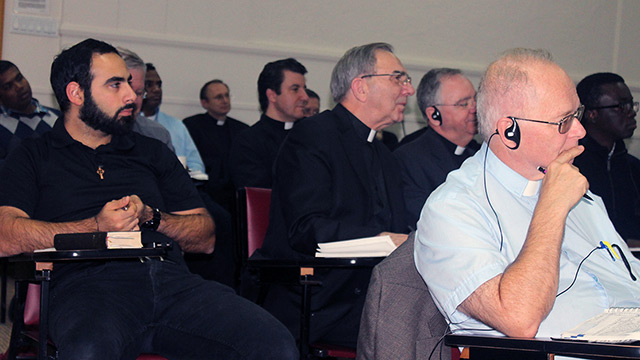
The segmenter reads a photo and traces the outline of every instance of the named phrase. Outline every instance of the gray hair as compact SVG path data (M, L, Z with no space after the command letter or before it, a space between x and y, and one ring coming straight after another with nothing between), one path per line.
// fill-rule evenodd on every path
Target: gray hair
M506 51L495 61L489 65L481 79L477 94L477 107L478 129L481 136L486 142L494 132L495 133L497 120L509 114L505 112L526 108L529 103L528 99L535 96L535 89L531 87L528 65L535 63L543 63L554 64L551 53L546 50L540 49L515 48Z
M146 65L144 61L134 52L128 49L120 47L116 47L118 51L122 57L128 69L142 69L146 74Z
M440 94L441 82L443 78L447 78L456 75L461 75L462 71L458 69L444 68L435 68L426 73L422 78L417 89L417 100L420 111L424 119L428 119L425 111L427 107L438 104L441 100Z
M351 87L351 83L358 75L371 73L375 70L376 62L376 51L381 50L393 53L393 47L387 43L378 42L355 47L348 50L337 63L332 71L330 87L332 96L336 103L340 103L344 98Z

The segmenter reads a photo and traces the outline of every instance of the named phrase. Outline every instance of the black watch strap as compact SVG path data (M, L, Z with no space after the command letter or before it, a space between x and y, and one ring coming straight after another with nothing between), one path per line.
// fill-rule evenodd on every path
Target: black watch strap
M161 213L159 209L155 208L153 208L153 215L152 219L149 220L140 225L141 229L152 230L150 231L155 231L158 229L161 219Z

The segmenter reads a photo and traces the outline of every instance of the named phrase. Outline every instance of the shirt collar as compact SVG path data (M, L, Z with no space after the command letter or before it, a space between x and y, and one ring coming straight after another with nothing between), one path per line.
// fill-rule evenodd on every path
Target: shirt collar
M338 104L334 110L344 110L344 113L346 113L350 123L352 125L357 137L358 138L370 143L375 139L375 133L376 131L370 128L361 121L341 104ZM372 140L369 141L370 136Z
M427 131L431 132L437 136L439 138L440 138L444 146L452 153L457 156L460 156L464 154L464 151L468 148L466 147L459 146L453 143L443 136L435 131L432 127L427 127Z
M275 127L282 129L286 131L290 130L294 125L295 122L284 122L276 120L270 117L263 113L261 117L261 120L265 119Z
M25 117L32 118L35 116L42 116L48 114L49 110L45 107L41 105L37 99L32 98L31 104L35 106L34 112L30 114L25 114L15 110L10 109L3 105L1 108L3 112L12 117L18 119L21 117Z
M56 121L51 131L52 143L54 147L61 148L69 146L75 143L81 143L70 136L64 125L64 119L61 115ZM131 131L127 134L123 135L113 135L110 143L103 145L97 148L124 150L130 149L136 144L134 139L135 135L133 131Z
M209 120L215 122L217 126L223 126L227 123L226 122L227 117L226 116L224 120L221 120L217 119L207 112L205 112L205 115L211 119Z
M539 188L542 180L530 181L509 167L498 158L488 147L485 141L478 152L484 158L486 153L486 171L499 180L502 185L517 196L522 197L526 197L537 196L539 192Z

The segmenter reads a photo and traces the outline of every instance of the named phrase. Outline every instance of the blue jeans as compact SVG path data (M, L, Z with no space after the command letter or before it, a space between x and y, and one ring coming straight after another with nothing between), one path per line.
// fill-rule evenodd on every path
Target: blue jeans
M292 335L278 320L256 305L236 295L232 289L218 283L204 280L198 276L189 273L183 262L147 260L143 262L136 260L99 263L54 280L52 284L50 306L50 335L58 349L60 359L135 359L139 353L155 353L171 359L297 359L299 355Z

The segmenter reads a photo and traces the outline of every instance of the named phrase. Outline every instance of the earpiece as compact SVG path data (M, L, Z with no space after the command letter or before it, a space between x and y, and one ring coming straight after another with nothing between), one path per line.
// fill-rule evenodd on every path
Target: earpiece
M433 105L434 111L431 116L434 121L438 121L440 124L441 126L442 122L442 118L440 113L438 109L434 106Z
M516 144L512 147L506 146L509 148L513 150L517 149L518 148L520 143L521 135L519 128L515 119L512 119L513 122L511 126L506 129L505 130L504 134L506 139L514 142Z

